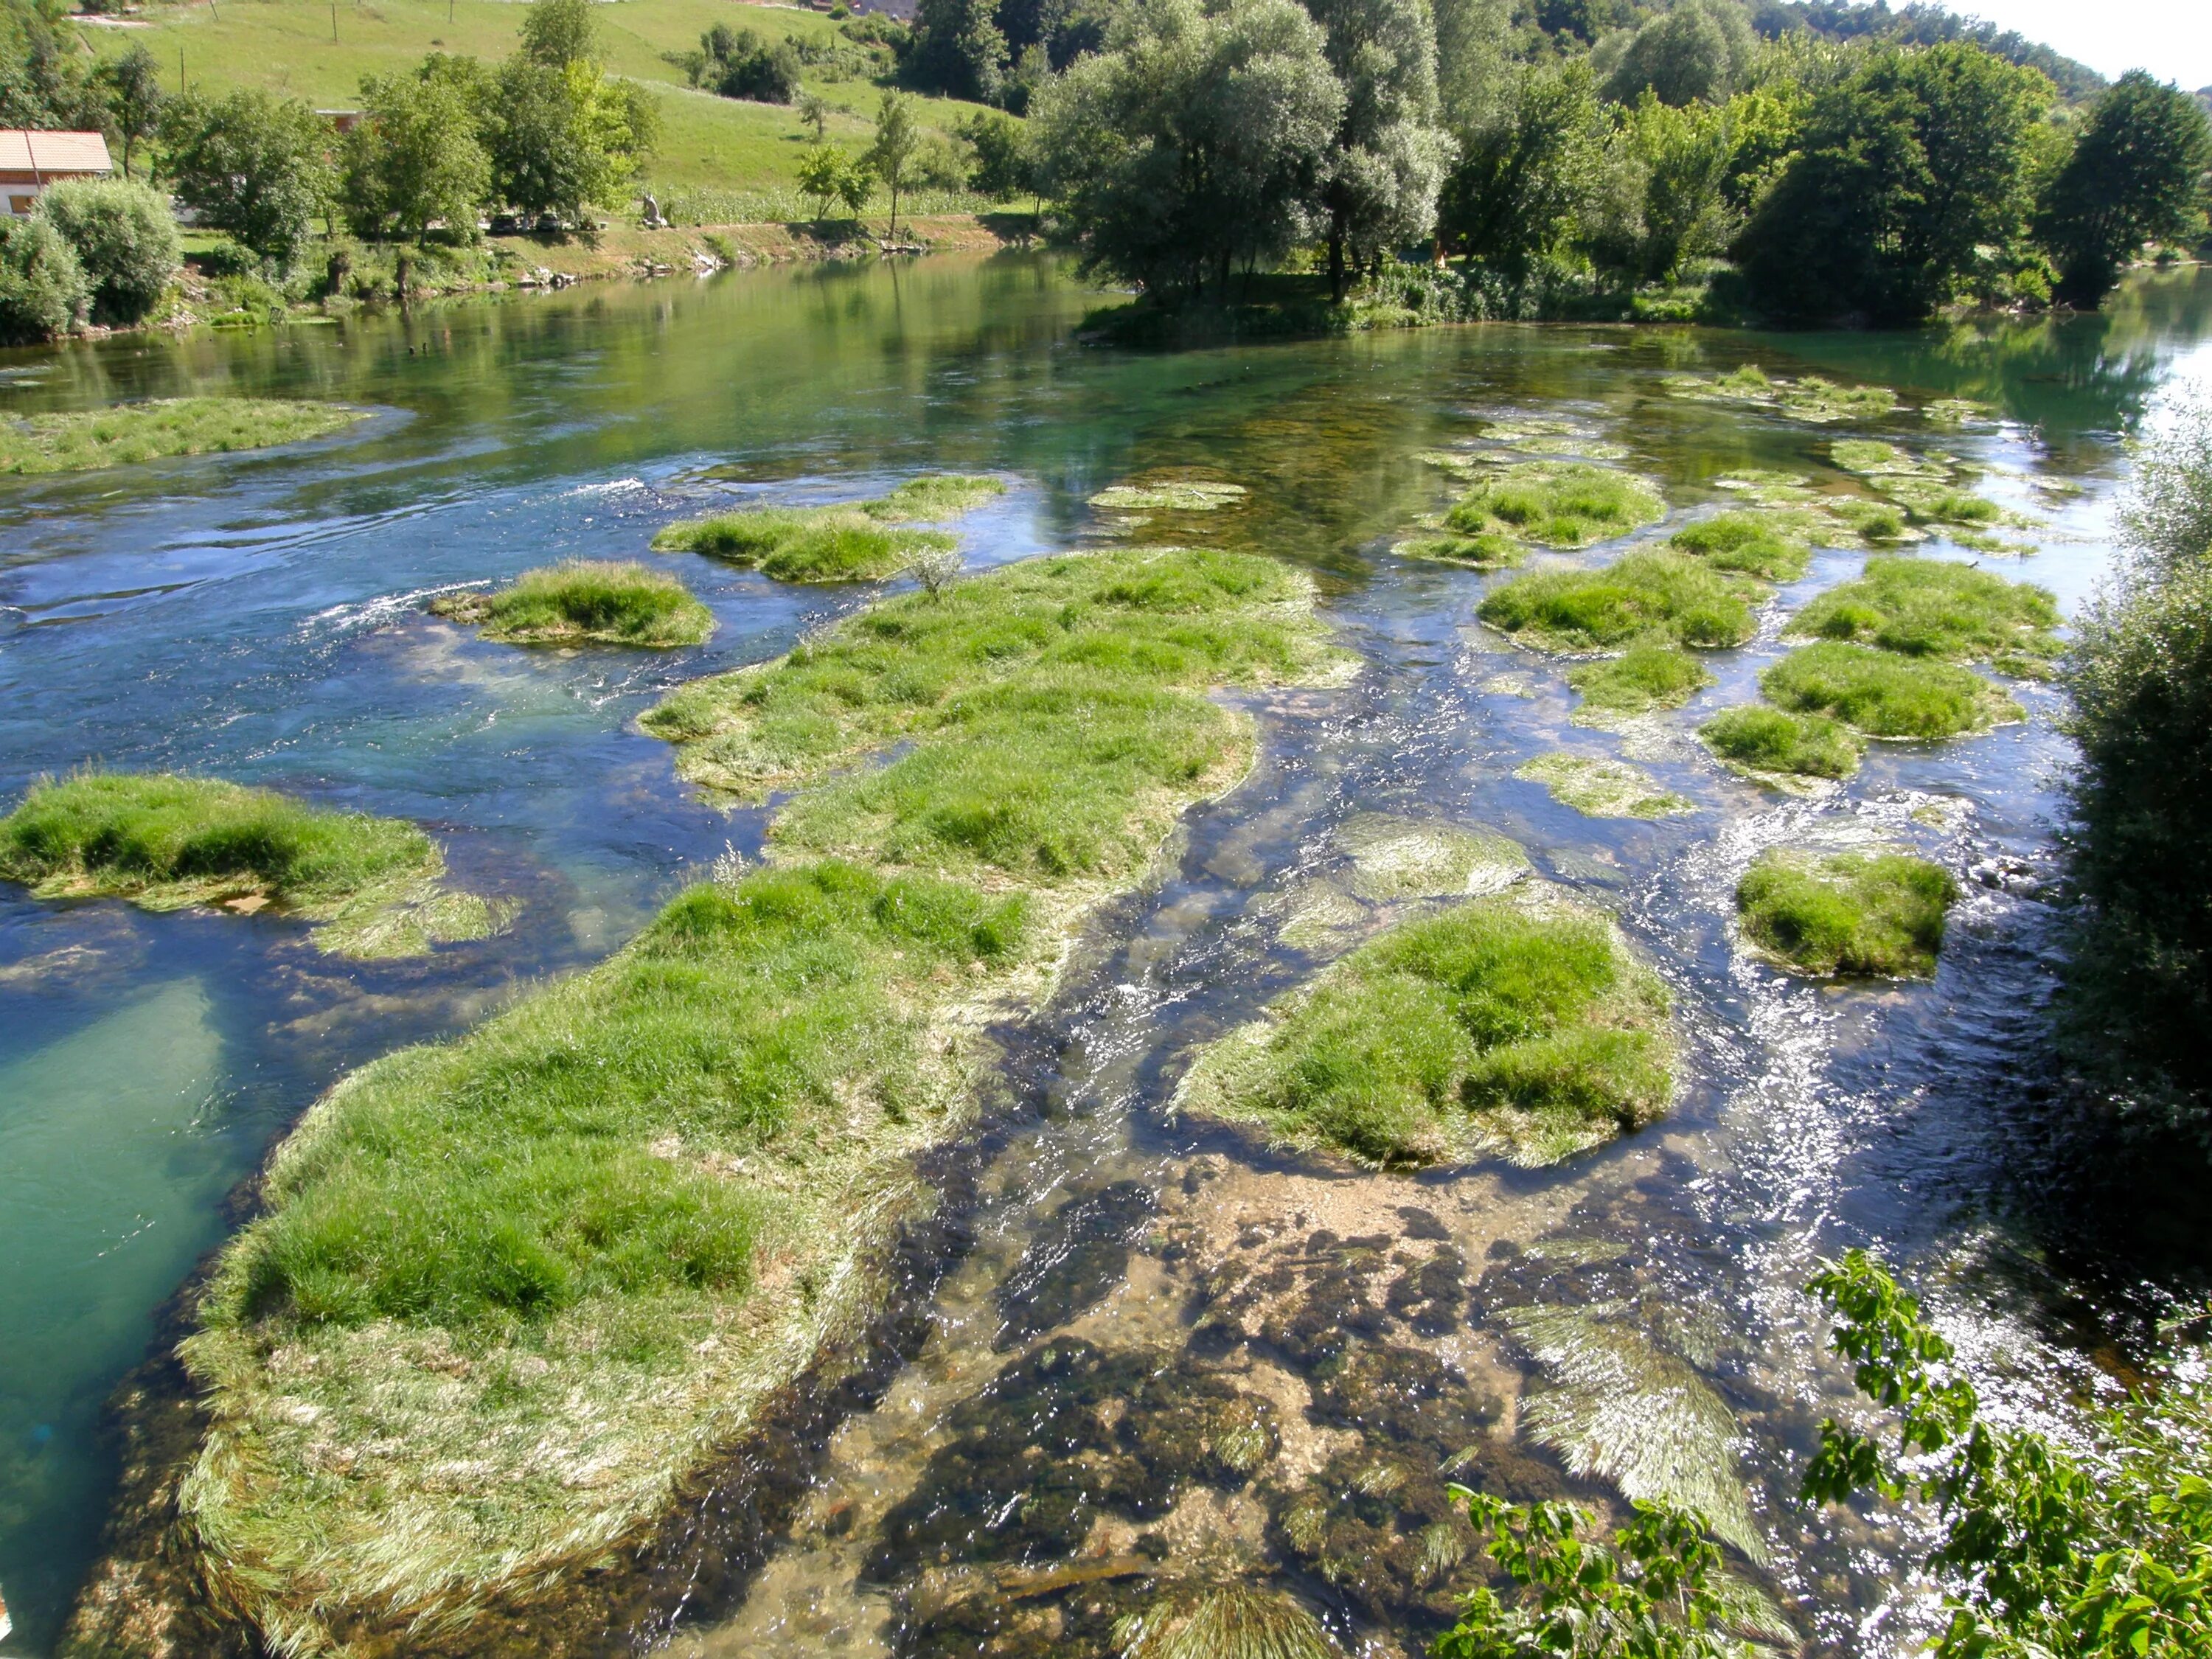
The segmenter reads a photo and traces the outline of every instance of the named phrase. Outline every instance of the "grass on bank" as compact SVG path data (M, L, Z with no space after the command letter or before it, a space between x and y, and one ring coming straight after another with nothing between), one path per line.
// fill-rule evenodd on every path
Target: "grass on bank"
M1216 1043L1200 1056L1176 1096L1179 1111L1257 1126L1291 1146L1340 1152L1369 1165L1401 1167L1455 1161L1492 1152L1526 1165L1550 1163L1659 1117L1670 1103L1674 1057L1664 986L1633 958L1609 919L1578 906L1498 897L1472 900L1438 915L1407 922L1352 954L1256 1024Z
M100 469L170 457L262 448L325 436L365 417L369 411L327 404L260 398L195 397L117 405L97 410L0 418L0 475L29 476Z
M1005 485L994 478L955 475L931 475L906 481L883 499L829 507L750 509L668 525L653 539L655 550L699 552L754 568L776 580L818 583L884 580L900 574L923 554L956 548L957 538L946 532L909 527L916 521L952 518L1003 492Z
M902 595L844 622L781 659L680 687L643 719L647 730L679 744L678 771L689 780L749 799L844 772L788 806L772 830L778 846L951 871L983 866L1051 883L1121 875L1141 864L1166 824L1158 805L1207 793L1241 770L1248 743L1243 723L1203 695L1210 686L1317 682L1343 674L1352 659L1331 648L1313 615L1310 579L1265 558L1200 550L1119 550L1029 561L969 578L940 593ZM878 770L847 770L864 755L908 738L917 745Z
M1794 714L1765 705L1749 704L1723 709L1699 726L1698 736L1729 769L1754 776L1841 780L1856 773L1861 760L1862 744L1849 730L1834 720L1818 714Z
M1447 527L1465 536L1498 535L1553 548L1573 550L1625 534L1664 516L1665 504L1656 488L1640 477L1605 466L1567 462L1532 462L1512 465L1480 481L1446 515Z
M1477 613L1483 622L1524 643L1565 651L1604 650L1637 641L1715 647L1741 645L1755 633L1755 617L1739 588L1692 558L1666 552L1635 552L1600 570L1541 572L1510 581L1485 599Z
M34 784L21 804L0 823L0 877L27 884L39 898L120 897L159 912L209 903L248 912L267 905L321 924L313 937L323 948L344 954L376 957L412 954L435 942L483 936L497 920L481 898L438 890L444 860L435 843L411 823L312 806L272 791L175 774L124 774L89 770Z
M1937 741L2023 715L2019 705L1978 675L1949 663L1906 657L1851 643L1826 641L1800 647L1761 672L1761 691L1777 705L1792 713L1826 714L1869 736Z
M477 627L485 640L520 644L593 642L641 647L667 647L702 644L714 631L714 616L675 577L635 562L570 561L523 573L510 586L490 592L466 592L441 596L429 604L432 612Z
M2045 678L2062 647L2055 634L2060 618L2054 596L2040 586L2010 581L1969 565L1911 557L1869 558L1862 576L1818 596L1793 617L1789 632L1799 637L1858 642L1908 656L1960 661L1984 660L2008 673Z
M1746 936L1783 961L1809 974L1932 977L1942 941L1947 911L1958 896L1956 883L1940 866L1907 854L1846 853L1824 856L1771 848L1753 863L1737 886L1737 908Z
M1565 676L1569 686L1582 695L1583 707L1576 712L1578 723L1585 712L1613 716L1632 716L1680 708L1701 690L1715 683L1714 677L1687 652L1672 646L1635 646L1620 656L1571 669Z

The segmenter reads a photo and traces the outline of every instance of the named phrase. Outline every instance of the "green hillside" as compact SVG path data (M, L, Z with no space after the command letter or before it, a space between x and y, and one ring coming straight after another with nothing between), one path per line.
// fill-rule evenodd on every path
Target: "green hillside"
M82 31L104 54L144 43L161 67L164 90L175 91L180 71L194 89L218 94L238 87L257 87L302 98L320 108L355 107L362 77L411 68L431 51L469 54L491 64L511 53L520 36L524 5L504 0L336 0L335 18L330 0L218 0L216 5L151 6L121 27L88 27ZM795 108L731 100L693 88L668 55L697 48L701 33L716 21L754 31L772 43L784 38L825 46L844 39L828 16L794 7L716 0L616 0L599 8L600 46L608 71L644 83L659 96L665 131L647 178L658 191L709 192L700 204L714 217L747 217L749 207L776 217L797 210L793 197L797 159L807 137ZM803 84L833 106L827 137L855 150L866 143L880 89L866 77L824 78L823 69L809 68ZM947 135L978 106L948 99L923 98L917 109L923 125Z

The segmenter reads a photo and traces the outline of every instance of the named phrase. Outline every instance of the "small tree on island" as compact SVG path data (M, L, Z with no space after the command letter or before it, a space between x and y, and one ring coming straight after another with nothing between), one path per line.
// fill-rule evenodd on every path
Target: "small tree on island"
M919 139L909 100L896 91L885 91L880 104L874 141L860 163L883 182L890 196L890 220L885 240L896 240L898 199L905 186Z

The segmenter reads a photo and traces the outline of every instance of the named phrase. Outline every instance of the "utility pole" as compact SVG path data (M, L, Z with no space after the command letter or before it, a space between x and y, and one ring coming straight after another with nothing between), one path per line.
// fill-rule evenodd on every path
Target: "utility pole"
M337 18L336 0L331 0L332 40L335 44L338 40Z
M180 40L179 46L179 96L184 95L189 91L185 76L185 48Z

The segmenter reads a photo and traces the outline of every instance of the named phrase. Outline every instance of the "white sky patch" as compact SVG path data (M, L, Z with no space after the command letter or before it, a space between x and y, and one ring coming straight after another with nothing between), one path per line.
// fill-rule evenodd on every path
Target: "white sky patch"
M2045 44L2112 78L2137 67L2191 90L2212 85L2212 6L2203 0L2103 0L2087 6L2076 0L1941 0L1946 9L1986 21Z

